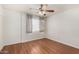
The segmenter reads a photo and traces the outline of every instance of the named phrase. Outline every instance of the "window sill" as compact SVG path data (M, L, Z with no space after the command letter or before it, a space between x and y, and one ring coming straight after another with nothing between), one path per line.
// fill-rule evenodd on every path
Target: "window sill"
M33 32L31 33L27 33L30 34L41 34L45 32Z

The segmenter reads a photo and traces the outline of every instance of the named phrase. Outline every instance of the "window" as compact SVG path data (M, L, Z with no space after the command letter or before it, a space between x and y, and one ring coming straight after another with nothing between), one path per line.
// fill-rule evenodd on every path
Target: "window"
M27 15L26 27L26 31L27 33L38 32L44 32L45 28L45 22L44 18L42 18L38 16Z
M39 32L40 30L40 22L39 17L35 16L33 16L32 19L32 32Z

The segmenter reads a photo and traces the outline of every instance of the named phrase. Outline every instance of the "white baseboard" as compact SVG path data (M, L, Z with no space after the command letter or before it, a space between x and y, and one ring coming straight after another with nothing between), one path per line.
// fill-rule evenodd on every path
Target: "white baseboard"
M61 41L56 38L46 37L46 38L59 42L66 45L71 46L75 48L79 49L79 46L73 44L63 41ZM29 40L25 40L21 42L17 42L20 43L27 42L35 40L38 40L36 39L31 39ZM0 49L1 51L4 46L1 46ZM7 44L7 45L11 45L12 44ZM41 38L40 38L38 39L43 39ZM15 43L13 44L18 44L16 43ZM5 46L6 46L6 45L5 45Z
M47 37L49 39L53 40L57 42L59 42L66 45L79 49L79 46L66 42L58 40L59 39Z

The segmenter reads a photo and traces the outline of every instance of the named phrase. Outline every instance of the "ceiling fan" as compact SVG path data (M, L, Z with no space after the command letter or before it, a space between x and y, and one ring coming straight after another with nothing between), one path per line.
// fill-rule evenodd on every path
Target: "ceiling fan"
M46 4L41 4L39 8L35 10L38 11L39 14L45 16L48 14L46 13L51 13L55 11L51 9L48 9L48 5ZM33 9L32 7L31 9Z

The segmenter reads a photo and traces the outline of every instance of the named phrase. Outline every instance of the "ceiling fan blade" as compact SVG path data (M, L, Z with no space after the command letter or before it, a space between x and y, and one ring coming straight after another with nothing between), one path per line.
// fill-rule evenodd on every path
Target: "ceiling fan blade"
M45 10L48 12L54 12L54 10Z

